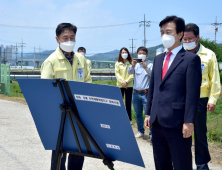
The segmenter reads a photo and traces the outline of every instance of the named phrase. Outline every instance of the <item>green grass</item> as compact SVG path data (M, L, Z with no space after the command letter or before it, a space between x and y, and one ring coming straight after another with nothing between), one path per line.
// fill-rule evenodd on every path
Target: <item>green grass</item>
M208 112L207 121L208 132L207 133L208 141L211 142L219 143L222 142L222 98L219 98L217 102L216 108L214 112ZM19 86L19 85L16 80L12 80L13 83L11 83L11 97L19 97L24 98L24 97ZM116 86L116 80L95 80L92 82L96 84L100 84ZM132 122L135 123L136 123L136 118L134 110L132 105ZM145 115L143 115L144 117L145 119Z
M208 141L212 142L213 141L222 142L222 98L219 98L217 102L216 108L214 112L208 112L207 119L207 123L208 131L207 133Z
M24 98L24 97L18 83L14 82L15 83L10 83L10 97L19 97Z
M116 82L118 81L115 80L93 80L93 83L97 84L101 84L108 85L116 86Z

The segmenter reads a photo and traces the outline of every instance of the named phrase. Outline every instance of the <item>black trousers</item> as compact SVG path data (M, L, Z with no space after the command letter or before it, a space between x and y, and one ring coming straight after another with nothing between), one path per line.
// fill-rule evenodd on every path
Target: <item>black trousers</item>
M207 135L207 108L208 98L200 98L199 103L198 109L198 113L196 119L194 130L195 140L195 162L197 166L199 166L207 164L211 159L208 148ZM207 165L205 168L205 169L209 169Z
M68 159L68 168L66 169L71 170L82 170L84 159L84 157L83 156L79 156L71 154L69 154ZM66 170L65 164L66 160L66 155L68 154L64 153L63 154L63 158L62 156L60 170ZM51 165L51 169L52 167L55 154L55 150L53 150L52 152Z
M132 120L131 111L132 96L133 88L131 87L127 87L127 89L125 88L120 88L122 95L123 99L124 97L124 93L125 95L125 104L127 113L130 120L131 121Z
M191 151L192 141L192 137L187 138L183 138L182 129L170 128L163 127L159 124L157 120L152 124L152 131L153 151L156 170L193 170L192 167L192 155Z

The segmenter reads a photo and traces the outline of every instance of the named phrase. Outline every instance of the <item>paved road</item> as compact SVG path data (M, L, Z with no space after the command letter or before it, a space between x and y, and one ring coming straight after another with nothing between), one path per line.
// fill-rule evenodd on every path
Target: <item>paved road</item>
M0 170L50 170L50 165L51 151L45 151L39 137L36 129L31 115L27 105L22 104L8 101L0 100ZM142 168L137 166L116 161L114 166L116 170L154 170L154 164L152 152L152 147L146 141L142 140L137 140L146 168ZM104 166L101 160L90 158L86 158L84 165L83 170L108 170L108 168ZM222 170L222 168L210 164L210 169L215 170Z

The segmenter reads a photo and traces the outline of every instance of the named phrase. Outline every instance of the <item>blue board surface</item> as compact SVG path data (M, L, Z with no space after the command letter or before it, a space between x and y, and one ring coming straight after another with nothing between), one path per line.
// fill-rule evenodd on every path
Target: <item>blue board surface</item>
M135 138L125 108L119 88L114 86L100 85L97 84L68 81L71 93L72 96L76 104L81 120L107 157L116 160L145 167ZM19 79L18 81L21 89L29 107L41 140L46 150L55 150L57 141L61 116L61 111L59 107L63 102L59 87L53 87L52 83L55 80L43 79ZM67 116L64 129L63 150L78 151L75 139ZM83 153L88 153L85 146L76 122L73 117L74 125L76 129L77 133ZM91 147L95 155L99 155L91 142L90 143Z

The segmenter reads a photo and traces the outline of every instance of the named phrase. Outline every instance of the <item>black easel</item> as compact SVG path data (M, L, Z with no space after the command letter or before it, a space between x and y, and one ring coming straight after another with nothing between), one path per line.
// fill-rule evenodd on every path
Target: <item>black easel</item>
M104 166L105 165L107 165L109 169L114 170L114 165L112 161L115 161L106 157L103 152L100 148L99 146L81 121L79 115L75 102L71 94L71 91L69 87L68 82L63 79L55 79L55 83L54 81L52 86L57 87L58 84L63 100L64 103L60 105L61 112L61 116L60 127L58 136L56 149L55 154L55 156L53 162L52 170L60 170L61 159L63 155L63 153L67 153L82 156L86 156L99 159L103 159ZM64 127L66 116L67 114L71 125L73 132L78 148L79 152L67 151L62 150L63 140ZM82 137L84 141L88 154L82 152L78 137L75 129L71 115L73 116L76 121ZM94 155L93 153L89 142L88 139L89 139L95 148L98 152L100 156ZM66 99L65 94L65 90L69 101L69 103Z

